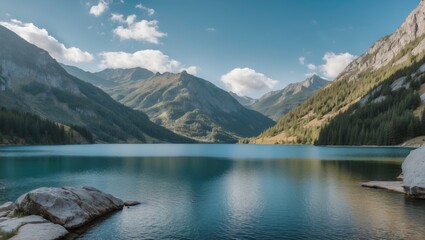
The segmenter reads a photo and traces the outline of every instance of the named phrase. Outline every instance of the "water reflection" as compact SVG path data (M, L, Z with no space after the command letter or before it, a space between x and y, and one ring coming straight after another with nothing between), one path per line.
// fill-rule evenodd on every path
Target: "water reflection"
M405 199L403 195L361 188L359 182L371 180L393 180L400 172L401 157L382 160L382 156L372 157L365 161L367 149L361 151L361 156L355 156L358 150L343 156L341 152L330 153L328 149L314 148L307 151L311 158L276 158L264 159L258 156L232 158L200 157L142 157L58 156L52 155L29 157L7 155L0 158L0 202L16 198L25 191L42 186L76 186L91 185L123 198L141 200L143 204L133 208L125 209L91 228L81 239L279 239L284 238L301 239L336 239L345 238L368 239L420 239L425 233L422 225L425 220L425 202ZM225 146L223 151L232 156L238 151ZM275 146L275 152L281 154L286 149ZM197 153L206 147L202 146L191 150ZM290 151L304 151L304 147ZM332 160L326 160L331 155L336 157ZM181 155L185 155L186 150L181 150Z

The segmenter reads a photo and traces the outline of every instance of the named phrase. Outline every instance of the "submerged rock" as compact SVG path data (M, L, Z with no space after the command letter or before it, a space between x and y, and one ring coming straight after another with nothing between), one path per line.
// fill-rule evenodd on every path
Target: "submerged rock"
M124 206L134 206L142 204L141 203L137 201L132 200L128 200L124 202Z
M425 145L422 147L412 151L405 160L402 165L403 177L403 184L405 192L409 197L425 199Z
M36 189L25 194L18 198L16 202L17 209L27 214L33 214L42 216L52 222L63 226L68 229L72 229L80 227L95 219L118 209L122 209L124 205L123 201L108 194L102 192L92 187L75 188L73 187L65 187L63 188L42 188Z

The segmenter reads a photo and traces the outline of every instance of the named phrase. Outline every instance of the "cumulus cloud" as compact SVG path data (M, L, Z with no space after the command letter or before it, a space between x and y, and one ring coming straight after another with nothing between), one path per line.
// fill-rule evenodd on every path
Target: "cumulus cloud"
M337 77L346 67L351 62L357 58L353 55L347 52L347 53L336 54L332 52L329 52L324 55L323 59L326 63L321 66L321 70L325 77L331 78L332 79Z
M193 66L187 68L180 62L171 58L167 55L158 50L143 50L132 53L122 52L103 52L98 55L101 57L100 68L127 68L142 67L154 72L179 72L185 70L189 73L193 74L197 72L197 68Z
M305 59L306 61L305 57L301 56L301 58L300 56L298 60L301 65L304 65L305 63Z
M151 8L149 8L145 6L140 3L141 4L137 4L136 7L137 8L141 9L147 12L148 15L151 16L155 13L155 10Z
M205 31L210 32L216 32L216 28L212 27L209 27L205 29L207 30Z
M317 68L317 66L313 64L307 64L307 68L311 71L315 71Z
M101 15L108 7L108 2L104 1L105 0L100 0L98 4L97 5L93 5L90 9L89 13L97 17Z
M229 90L239 95L248 95L254 92L265 90L270 90L279 82L268 77L262 73L259 73L252 69L248 68L235 68L221 77L221 81L224 83Z
M115 13L111 13L111 21L122 23L125 23L126 22L124 18L124 15Z
M133 15L128 16L125 21L123 15L112 15L111 19L125 24L128 26L119 26L113 30L113 33L118 36L122 40L129 40L131 39L139 41L143 41L155 44L159 44L159 39L163 37L167 36L167 34L159 31L158 26L158 21L154 20L150 21L144 20L138 21L140 22L135 22L137 16Z
M136 19L136 15L132 15L126 16L128 17L124 19L124 16L121 14L112 13L110 20L114 22L125 23L129 25L133 24Z
M8 22L0 22L0 24L14 32L27 41L47 51L51 56L60 61L66 61L75 63L88 62L93 61L93 55L88 52L80 50L79 48L73 47L68 48L62 43L50 35L46 29L39 28L32 23L24 23L15 19L13 19Z

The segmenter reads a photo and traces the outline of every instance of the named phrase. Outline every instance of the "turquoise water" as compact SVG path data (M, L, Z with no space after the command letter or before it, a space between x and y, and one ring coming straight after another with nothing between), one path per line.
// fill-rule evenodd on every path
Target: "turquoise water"
M123 210L102 221L96 223L79 238L84 239L342 239L422 239L425 234L425 201L407 199L403 195L386 191L361 188L359 182L374 180L393 180L400 174L402 161L410 150L401 148L339 148L304 146L257 145L85 145L81 146L46 146L0 147L0 203L15 199L29 190L43 186L93 186L121 198L142 201L141 205Z

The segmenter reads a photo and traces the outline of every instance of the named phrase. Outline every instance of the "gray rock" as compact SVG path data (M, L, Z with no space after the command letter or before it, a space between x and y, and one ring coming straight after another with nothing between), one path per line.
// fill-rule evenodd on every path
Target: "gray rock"
M361 186L364 187L388 190L401 193L404 193L403 185L402 181L372 181L370 182L362 183Z
M116 198L109 194L104 193L92 187L75 188L73 187L65 187L63 188L42 188L36 189L19 197L16 203L18 209L23 212L42 216L54 223L59 224L68 229L72 229L80 227L101 216L122 208L124 204L122 200Z
M402 165L403 175L404 176L403 181L404 188L407 195L414 198L418 198L425 199L425 157L424 159L425 153L425 146L412 151L411 152L404 161Z
M45 219L39 216L35 215L30 215L32 216L28 216L20 218L13 218L0 222L0 231L4 233L10 233L16 231L22 226L26 224L33 223L47 223L49 222Z
M0 206L0 212L13 210L14 208L14 203L12 202L7 202L1 205Z
M4 221L8 220L11 218L5 217L0 217L0 223Z
M347 67L340 75L337 80L340 79L346 79L349 81L354 81L358 80L362 73L379 69L389 64L393 60L397 61L394 65L401 64L410 58L403 56L399 59L394 58L398 56L405 46L412 42L420 36L425 35L425 18L423 17L425 10L425 1L421 1L417 7L410 14L402 25L392 34L383 38L374 44L369 50L347 66ZM414 50L406 54L418 55L424 51L425 47L425 40L423 40L413 49Z
M15 210L11 210L13 211L10 211L6 217L13 218L15 215Z
M135 206L141 204L140 202L132 200L129 200L124 202L124 206Z
M35 224L27 224L19 228L17 235L16 235L10 239L13 240L29 240L27 239L36 240L52 240L61 239L63 238L69 233L63 226L49 222L45 223Z
M10 211L4 211L0 212L0 217L5 217L9 215Z

